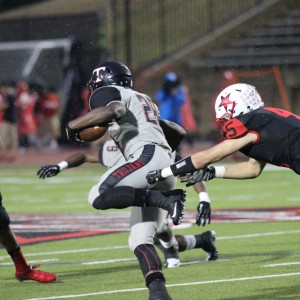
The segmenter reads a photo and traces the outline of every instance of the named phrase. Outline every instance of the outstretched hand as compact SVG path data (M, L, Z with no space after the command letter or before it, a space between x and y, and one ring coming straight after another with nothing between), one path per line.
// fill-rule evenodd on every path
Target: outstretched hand
M52 177L57 175L60 171L60 169L58 165L47 165L43 166L38 170L37 175L41 179L45 179L47 177Z
M197 213L196 220L196 224L199 226L203 225L204 227L206 224L210 224L211 220L211 210L210 203L205 201L200 201L197 207Z
M187 176L183 178L181 178L181 182L185 182L187 187L188 187L195 184L196 182L207 181L212 179L215 178L215 167L211 166L210 166L203 169L200 169Z
M146 176L146 178L149 184L154 184L159 181L162 181L164 179L161 174L161 170L152 170L154 171L150 171Z

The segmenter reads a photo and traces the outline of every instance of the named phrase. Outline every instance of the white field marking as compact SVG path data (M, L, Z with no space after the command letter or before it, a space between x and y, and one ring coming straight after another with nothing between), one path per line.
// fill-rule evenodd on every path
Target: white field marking
M217 236L216 240L225 240L236 239L251 238L255 237L270 236L278 235L289 234L299 234L300 232L300 230L293 230L289 231L285 231L269 232L264 233L250 234L243 235L229 236L219 237Z
M215 263L215 261L207 261L203 260L201 261L199 260L194 260L196 261L184 262L180 262L180 266L186 265L199 264ZM218 263L224 261L229 261L229 259L217 259L217 261Z
M32 261L26 261L30 264L40 263L44 263L56 261L59 261L59 259L45 259L47 260ZM7 266L14 265L14 263L10 262L8 263L0 263L1 266Z
M95 252L93 251L110 251L116 249L121 249L128 248L128 246L126 245L122 245L120 246L107 247L99 248L94 248L82 249L70 250L60 251L46 252L36 253L26 254L26 257L33 256L55 255L65 254L72 253ZM259 237L264 236L283 235L284 234L299 234L300 230L293 230L289 231L285 231L271 232L261 233L242 235L217 237L217 241L222 240L238 239L251 238ZM0 259L9 258L11 258L8 256L0 256Z
M61 184L78 182L89 181L89 183L91 179L87 177L83 177L79 178L71 177L73 178L60 178L52 179L47 181L43 181L43 185L39 186L38 190L43 190L43 186L45 188L49 188L50 185L54 183L57 184ZM7 177L5 178L1 178L1 182L7 184L30 185L34 185L37 183L37 179L25 178Z
M296 272L298 273L292 273L278 274L259 276L248 277L236 278L216 280L206 281L195 282L191 282L176 284L169 284L165 286L169 287L167 288L172 287L188 286L195 285L199 285L231 282L244 281L263 279L276 278L292 276L299 276L300 272ZM72 298L85 297L94 296L107 294L124 293L140 291L146 290L148 288L134 288L132 289L127 289L107 291L90 293L82 294L68 295L54 296L43 298L29 298L24 300L40 300L63 299Z
M283 266L296 265L300 265L300 262L288 262L284 263L280 263L274 264L262 265L265 267L272 267Z
M135 261L133 262L137 261L136 258L125 258L123 259L118 259L110 260L100 261L86 262L80 263L83 265L91 265L102 264L111 263L122 262Z
M33 256L37 256L52 255L56 255L72 253L81 253L86 252L105 251L110 251L116 249L121 249L128 248L127 244L126 246L115 246L111 247L95 248L82 249L70 250L61 251L45 252L36 253L26 254L26 257ZM10 258L10 256L0 256L0 259L6 258Z

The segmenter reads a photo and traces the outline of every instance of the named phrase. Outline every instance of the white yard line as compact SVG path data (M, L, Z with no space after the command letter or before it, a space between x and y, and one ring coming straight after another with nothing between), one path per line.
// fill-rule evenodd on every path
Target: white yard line
M120 246L107 247L97 248L91 248L83 249L67 250L61 251L45 252L26 254L26 257L33 256L55 255L67 254L72 253L82 253L86 252L105 251L110 251L116 249L122 249L127 248L129 247L124 245ZM9 256L0 256L0 259L9 258L11 257Z
M198 285L222 283L232 282L245 281L254 280L267 279L284 277L295 276L299 276L300 272L296 272L298 273L292 273L278 274L259 276L246 277L226 279L206 281L195 282L191 282L176 284L170 284L166 286L168 287L176 287L185 286ZM146 288L135 288L131 289L126 289L106 291L82 294L66 295L54 296L42 298L29 298L24 300L44 300L59 299L63 299L83 297L97 296L100 295L120 293L126 293L146 290Z
M230 236L218 237L218 235L216 241L221 240L240 239L257 237L270 236L280 235L289 234L299 234L300 232L300 230L293 230L289 231L281 231L271 232L259 233L242 235Z
M272 267L285 266L296 265L300 265L300 262L288 262L284 263L280 263L274 264L263 265L263 267Z
M95 248L79 249L71 250L57 251L49 252L45 252L26 254L26 257L35 256L55 255L59 255L73 253L95 252L96 251L109 251L117 249L121 249L128 248L128 246L126 245L122 245L118 246L109 247ZM241 235L217 237L217 241L221 240L242 239L253 238L255 237L272 236L288 234L299 234L300 230L291 230L289 231L282 231L270 232L260 233ZM0 256L0 259L9 258L11 258L8 256Z
M125 262L132 261L136 262L138 260L135 258L125 258L123 259L118 259L110 260L100 261L86 262L80 263L83 265L89 265L104 264L108 263Z
M40 260L36 261L26 261L30 264L41 263L46 263L50 262L59 261L59 259L55 259L55 258L53 259ZM7 263L1 263L0 265L3 266L10 266L15 264L13 262L9 262Z

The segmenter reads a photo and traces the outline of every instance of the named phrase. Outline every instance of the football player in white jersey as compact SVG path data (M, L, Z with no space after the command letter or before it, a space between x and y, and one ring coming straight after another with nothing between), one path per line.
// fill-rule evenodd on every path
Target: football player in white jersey
M180 264L179 252L199 248L203 249L207 254L206 260L212 261L218 259L218 252L215 246L215 231L207 231L201 234L184 236L180 235L174 236L166 221L164 226L162 226L161 231L156 233L155 239L155 243L165 255L165 267L170 268L178 267ZM99 146L99 150L92 153L88 152L76 153L64 159L64 161L54 165L47 165L41 166L37 173L40 179L46 179L44 178L55 176L60 173L59 165L67 163L68 168L78 167L84 163L99 163L109 168L121 162L125 163L125 159L113 140L108 140ZM200 202L209 199L209 198L205 185L201 182L199 182L193 186L198 193L199 194ZM175 152L173 152L172 156L174 163L176 158ZM206 219L202 222L205 226Z
M113 61L107 61L95 67L89 85L91 92L89 99L90 112L70 122L67 127L68 138L73 141L81 142L79 133L82 129L105 124L109 124L108 132L126 159L126 163L122 162L108 169L102 177L101 181L92 188L88 197L89 202L95 209L124 208L132 206L131 223L129 246L138 259L146 284L149 289L149 299L171 299L165 286L165 280L162 270L162 263L153 244L153 237L165 223L168 212L175 225L179 224L183 215L186 192L182 189L175 189L176 178L171 178L153 185L147 184L146 175L150 170L167 167L171 162L171 149L165 137L159 122L159 112L156 106L148 96L132 89L132 76L128 67L121 63Z

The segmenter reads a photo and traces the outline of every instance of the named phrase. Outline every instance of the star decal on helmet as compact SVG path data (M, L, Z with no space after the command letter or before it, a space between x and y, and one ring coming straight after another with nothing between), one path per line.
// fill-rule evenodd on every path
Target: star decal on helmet
M224 97L222 95L221 98L221 102L219 106L220 107L224 106L222 107L224 107L227 112L228 110L228 105L232 105L231 109L230 110L230 111L234 111L235 105L236 107L236 102L229 99L230 95L230 92L228 95Z

